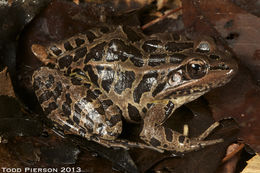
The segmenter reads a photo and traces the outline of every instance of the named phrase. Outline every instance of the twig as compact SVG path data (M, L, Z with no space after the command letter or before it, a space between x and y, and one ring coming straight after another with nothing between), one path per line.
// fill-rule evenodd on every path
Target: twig
M155 24L156 23L157 23L162 20L166 18L168 16L182 9L182 7L181 7L174 9L169 12L166 14L160 17L155 19L156 20L153 20L146 24L141 27L142 29L143 30Z

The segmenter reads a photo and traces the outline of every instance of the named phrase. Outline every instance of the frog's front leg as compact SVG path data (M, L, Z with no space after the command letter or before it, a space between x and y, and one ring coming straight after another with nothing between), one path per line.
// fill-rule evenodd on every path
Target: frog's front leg
M104 95L103 95L101 91L90 82L85 79L83 84L80 79L67 76L64 76L62 72L54 69L50 69L46 67L43 67L34 72L32 81L37 98L46 115L54 122L63 128L68 133L80 135L88 139L99 138L106 140L113 140L117 138L120 133L121 135L122 127L121 112L113 102Z
M162 123L165 119L165 114L167 114L167 110L166 108L165 110L163 105L157 104L152 107L148 112L144 119L144 123L142 131L140 134L141 139L145 141L147 143L153 146L164 150L182 152L187 152L197 150L206 146L207 146L219 143L224 141L222 139L210 140L203 140L220 124L217 122L213 124L198 137L196 138L189 138L180 133L176 132L169 128L165 127L161 125Z

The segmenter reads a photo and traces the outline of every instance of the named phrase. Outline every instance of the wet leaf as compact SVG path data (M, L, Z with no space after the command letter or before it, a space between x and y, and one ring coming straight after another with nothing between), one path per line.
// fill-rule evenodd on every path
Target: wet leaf
M0 131L3 136L8 138L18 136L38 136L40 135L42 131L42 127L40 123L37 121L24 118L1 118L0 121Z
M18 101L14 98L6 96L0 96L0 131L1 135L7 138L18 136L38 136L41 134L42 130L42 125L39 121L35 120L34 120L30 117L24 116L22 112L21 111L21 106Z
M81 147L96 153L104 158L105 158L111 161L115 168L116 168L123 171L131 172L133 173L138 172L138 170L134 162L128 152L129 151L120 148L116 149L110 148L105 147L101 145L91 141L83 140L80 138L72 137L72 140L80 145Z
M40 161L40 149L35 146L34 147L33 141L27 140L29 141L22 141L18 143L13 143L11 142L7 145L11 145L9 146L9 150L13 153L15 153L14 155L24 164L29 165L34 164ZM10 146L13 146L11 150L10 147Z
M121 169L116 169L109 160L105 159L101 157L97 154L94 152L92 152L84 150L80 152L81 153L76 165L74 166L79 166L82 170L82 172L93 172L98 173L107 172L116 173L120 172ZM123 171L121 172L125 172L127 171Z
M78 158L80 151L76 146L71 143L68 143L64 142L62 143L56 143L56 145L41 147L40 152L41 150L41 159L43 159L47 164L52 165L60 165L75 164Z

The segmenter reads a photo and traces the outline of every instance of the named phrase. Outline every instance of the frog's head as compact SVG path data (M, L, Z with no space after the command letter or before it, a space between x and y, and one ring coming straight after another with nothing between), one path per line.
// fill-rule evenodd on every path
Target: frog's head
M229 82L236 72L237 70L237 63L233 60L229 51L225 50L221 50L217 49L215 44L214 44L213 40L207 39L209 40L202 40L195 42L193 50L185 53L185 57L177 66L165 68L162 69L162 73L166 76L161 77L162 81L158 81L157 85L153 91L153 95L155 100L169 99L173 100L179 106L195 99L209 91L214 88L219 87Z

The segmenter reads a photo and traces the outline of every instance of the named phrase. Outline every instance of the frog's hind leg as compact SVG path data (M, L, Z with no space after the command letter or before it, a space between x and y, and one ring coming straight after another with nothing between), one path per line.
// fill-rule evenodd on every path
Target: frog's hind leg
M33 84L36 95L45 113L51 120L64 127L69 132L73 134L77 134L85 137L90 140L93 135L106 140L114 140L121 134L122 128L121 112L115 104L104 95L103 95L101 91L89 82L90 85L82 84L80 80L68 76L64 76L62 72L54 69L50 69L46 67L43 67L33 73Z
M188 138L188 137L169 128L162 126L161 123L164 119L164 116L160 116L165 114L164 109L157 109L155 105L154 109L150 109L148 113L149 113L144 119L144 125L141 133L140 134L141 139L145 141L147 143L151 145L160 149L171 151L183 152L187 152L191 151L198 150L206 146L213 145L218 143L223 142L223 139L209 140L203 140L220 124L217 122L212 125L206 130L197 138Z
M74 122L69 120L66 116L64 116L63 112L59 111L55 112L49 115L49 118L54 119L55 117L55 124L54 124L57 129L61 129L64 133L65 134L77 134L88 139L98 143L108 148L112 148L110 147L117 148L123 148L127 150L130 148L134 147L135 148L142 148L151 149L162 153L164 151L162 150L157 148L143 143L138 142L134 142L122 139L106 140L92 134L85 131L87 130L83 128ZM54 115L58 114L62 116L60 116L58 117Z
M92 138L91 140L96 142L100 144L109 148L111 147L118 148L123 148L127 150L130 148L136 148L149 149L157 151L162 153L165 150L162 150L153 146L138 142L134 142L122 139L116 139L112 141L110 140L106 140L99 138L94 139Z
M147 144L135 142L131 142L127 140L121 140L116 138L121 134L122 128L122 111L108 98L101 91L85 78L85 79L75 77L64 76L62 72L54 69L50 69L46 67L42 67L33 74L33 84L38 100L49 119L51 119L58 128L63 130L65 134L76 134L101 144L107 147L119 147L127 149L131 147L147 148L162 152L162 150Z

